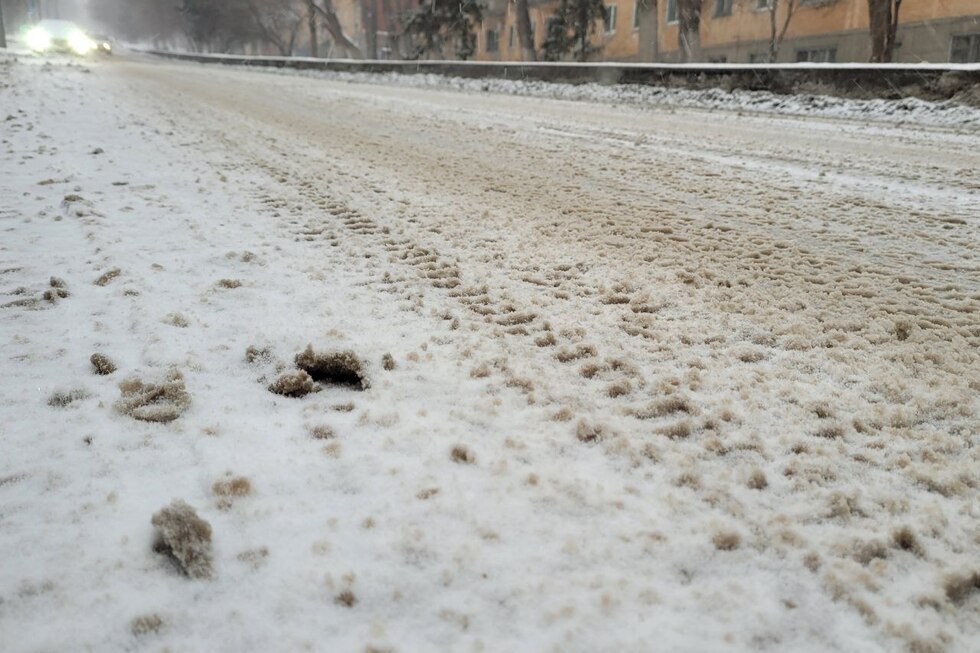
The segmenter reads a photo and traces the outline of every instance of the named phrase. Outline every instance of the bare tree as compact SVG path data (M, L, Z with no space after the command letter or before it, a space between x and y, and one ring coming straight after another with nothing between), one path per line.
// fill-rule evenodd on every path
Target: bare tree
M177 0L162 3L154 0L102 0L89 4L89 13L92 18L111 30L115 35L134 41L151 41L157 48L168 43L186 30L185 18L180 9L180 4Z
M413 51L410 56L414 58L446 57L447 47L451 47L453 56L464 61L475 53L477 41L474 27L483 21L482 6L477 0L427 0L405 13L404 34L410 41Z
M596 30L597 24L605 18L605 7L602 0L560 0L554 15L548 22L543 48L546 61L560 61L567 53L572 52L575 61L586 62L589 56L601 50L601 46L592 45L589 38Z
M292 56L304 18L302 7L298 6L295 0L249 0L249 8L257 32L261 39L276 47L282 56Z
M703 0L676 0L677 4L679 46L682 63L701 61L700 22Z
M182 0L179 10L184 20L188 40L200 51L230 52L233 48L240 48L248 43L254 42L256 38L255 26L245 0Z
M899 12L902 0L868 0L869 14L869 25L871 40L871 54L870 61L874 63L884 63L891 62L893 58L896 40L897 28L899 20Z
M361 7L361 21L363 26L365 38L364 43L365 48L364 57L370 59L377 59L377 9L375 0L359 0Z
M314 0L306 0L307 22L309 31L310 45L310 56L315 58L319 56L318 39L318 35L317 6Z
M333 6L332 0L322 0L322 6L314 0L308 0L313 9L324 20L324 25L334 42L342 47L346 50L348 56L352 58L362 58L361 50L345 35L341 24Z
M518 38L521 50L521 56L523 61L536 61L536 54L534 42L534 36L531 30L529 13L528 0L516 0L515 6L516 10L517 26Z
M780 0L769 0L770 36L768 55L768 63L775 63L776 61L779 49L787 31L795 11L797 0L784 0L786 11L781 29L777 30L777 13L779 10Z

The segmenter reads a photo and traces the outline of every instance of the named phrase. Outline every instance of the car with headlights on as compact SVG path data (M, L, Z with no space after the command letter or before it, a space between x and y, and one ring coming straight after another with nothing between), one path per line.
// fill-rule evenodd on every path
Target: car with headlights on
M26 33L26 41L29 48L33 51L39 53L65 53L83 56L92 53L99 45L77 25L71 21L47 19L39 22Z
M102 55L113 55L113 42L107 35L92 35L91 37L95 44L95 53Z

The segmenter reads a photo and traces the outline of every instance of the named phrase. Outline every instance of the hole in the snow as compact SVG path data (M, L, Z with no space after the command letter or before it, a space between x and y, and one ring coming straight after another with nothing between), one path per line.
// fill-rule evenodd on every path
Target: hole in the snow
M297 355L295 361L297 366L308 373L314 381L326 384L349 386L354 389L361 390L366 389L371 386L365 370L365 365L353 352L345 351L315 352L310 344L302 353Z

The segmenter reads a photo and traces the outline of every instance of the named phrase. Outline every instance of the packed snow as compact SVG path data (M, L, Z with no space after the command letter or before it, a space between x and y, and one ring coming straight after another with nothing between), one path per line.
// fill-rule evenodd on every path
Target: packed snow
M980 133L972 127L915 126L723 108L575 101L460 89L337 81L191 65L123 60L91 64L0 58L0 620L0 650L629 651L975 651L980 641L980 231Z
M599 102L660 110L675 108L686 109L719 110L782 115L809 116L901 124L938 125L975 130L980 128L980 110L976 99L966 101L962 98L936 102L907 97L900 100L836 97L835 89L815 84L808 85L807 92L788 94L720 87L700 89L634 84L611 84L597 83L573 84L520 79L520 71L515 69L515 79L467 78L429 73L406 74L393 72L387 73L347 72L246 66L235 67L279 75L283 74L362 84L379 84L393 86L501 94L575 101ZM969 66L969 70L976 70L977 66Z

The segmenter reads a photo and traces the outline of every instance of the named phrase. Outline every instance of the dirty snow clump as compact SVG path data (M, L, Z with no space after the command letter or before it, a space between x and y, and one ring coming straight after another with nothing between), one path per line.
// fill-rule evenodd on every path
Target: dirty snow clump
M211 578L213 571L213 562L211 542L212 532L211 525L198 516L194 508L182 500L176 499L153 516L152 523L157 532L157 538L154 544L154 550L171 558L183 573L192 578Z
M141 421L166 423L176 419L190 406L190 395L186 392L183 376L178 370L170 370L162 383L148 383L137 377L131 377L119 383L121 398L114 404L117 411Z
M296 366L309 374L314 381L335 385L345 385L357 389L366 389L370 387L370 382L367 376L364 362L351 351L340 351L318 352L313 350L312 345L308 345L306 349L295 357Z
M315 391L316 387L312 377L304 370L295 371L283 374L268 386L268 390L276 394L289 397L301 397Z
M114 362L107 356L101 353L95 353L89 358L96 374L101 375L109 375L115 372L117 368Z

